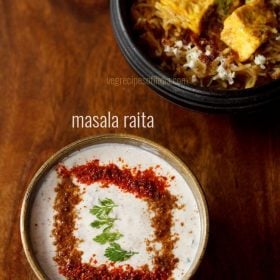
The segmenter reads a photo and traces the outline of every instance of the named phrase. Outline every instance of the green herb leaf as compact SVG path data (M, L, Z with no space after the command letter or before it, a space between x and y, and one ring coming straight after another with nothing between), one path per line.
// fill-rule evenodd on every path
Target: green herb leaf
M109 232L108 230L104 230L102 234L96 236L93 240L101 244L104 244L113 242L119 239L123 236L121 233L117 232Z
M111 207L112 208L117 206L111 199L107 198L105 199L101 201L100 200L101 205L108 207Z
M101 244L109 243L110 247L105 250L105 256L110 260L114 262L119 262L124 261L128 259L133 255L138 254L137 252L127 251L123 250L119 244L114 242L118 240L124 235L118 232L112 232L110 231L114 225L114 221L118 219L109 217L110 212L117 206L111 199L107 198L99 201L100 205L93 206L91 210L90 208L90 213L96 216L98 219L91 223L91 227L99 229L105 226L104 230L103 230L102 234L97 235L93 240Z
M113 210L113 208L117 206L112 200L107 198L108 199L105 199L100 201L101 206L94 206L90 211L90 213L94 215L99 219L106 219L111 211Z
M97 229L101 228L101 227L106 225L107 226L106 229L108 228L112 228L113 226L113 224L116 219L112 218L105 218L107 219L103 219L97 220L91 223L91 226L94 228L99 228Z
M105 255L110 261L117 262L121 262L126 260L133 256L133 255L138 254L137 252L127 251L123 250L120 245L114 242L110 244L110 247L105 250Z

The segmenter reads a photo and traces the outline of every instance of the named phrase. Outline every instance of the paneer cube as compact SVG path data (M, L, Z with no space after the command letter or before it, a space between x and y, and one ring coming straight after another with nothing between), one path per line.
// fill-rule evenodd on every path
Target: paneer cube
M178 29L189 29L198 35L201 33L201 24L205 15L211 6L215 5L215 0L160 0L156 2L155 6L157 10L157 14L163 21L163 27L167 30L170 25L174 26Z
M224 28L221 34L221 40L237 53L241 62L247 61L263 43L267 40L269 31L275 23L275 19L276 17L275 13L268 8L263 1L259 0L255 0L248 3L236 9L224 22Z

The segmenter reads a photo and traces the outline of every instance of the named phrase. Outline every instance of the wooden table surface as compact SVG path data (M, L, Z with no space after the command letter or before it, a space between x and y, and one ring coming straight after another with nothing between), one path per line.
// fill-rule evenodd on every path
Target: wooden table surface
M36 279L25 257L21 244L19 228L19 217L22 199L27 186L35 172L48 157L66 145L83 137L107 133L127 133L143 136L165 146L179 156L193 171L202 185L209 206L210 220L210 238L206 254L194 279L280 279L280 114L275 111L240 117L209 115L181 108L161 98L145 85L139 84L133 86L109 84L108 78L116 78L137 77L123 58L114 39L111 28L107 1L95 0L1 0L0 5L0 183L1 188L0 199L0 279L22 280L29 279ZM72 115L104 115L109 111L120 116L136 114L142 112L155 117L155 129L149 129L99 129L87 128L73 129L71 125ZM90 2L95 2L96 7L91 6Z

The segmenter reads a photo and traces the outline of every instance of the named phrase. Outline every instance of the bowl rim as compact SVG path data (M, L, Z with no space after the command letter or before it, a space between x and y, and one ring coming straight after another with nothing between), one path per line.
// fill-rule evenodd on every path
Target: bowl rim
M182 171L181 175L187 183L190 189L193 194L199 209L201 224L201 231L199 244L195 258L189 270L183 278L183 280L186 280L195 274L201 262L206 250L209 236L209 216L207 203L202 189L198 181L192 172L181 159L180 159L172 152L166 148L150 140L141 137L128 134L105 134L103 135L93 136L81 139L70 144L61 149L44 162L43 164L35 174L28 186L23 199L20 217L20 231L23 248L28 261L37 278L41 280L49 279L36 257L33 250L30 234L31 209L35 198L41 186L40 183L46 174L60 161L73 153L89 146L107 143L116 143L136 146L142 149L150 151L169 163L177 170Z
M111 0L111 4L110 6L113 29L118 44L126 59L135 71L144 79L153 77L154 76L160 80L162 84L169 85L172 89L156 85L152 82L148 84L155 90L161 91L160 94L169 99L176 99L175 103L181 103L184 105L186 101L190 102L194 101L194 107L197 107L197 102L196 98L201 98L206 105L208 101L210 106L220 105L229 106L228 110L237 109L235 103L244 108L239 108L242 110L252 106L250 103L254 100L255 106L271 103L268 99L274 97L279 97L278 90L280 90L280 79L268 83L263 85L251 88L238 90L236 89L213 89L205 87L199 87L194 85L177 82L172 76L158 68L144 53L132 37L129 27L126 26L123 13L124 8L122 4L125 0ZM182 95L183 91L192 93L192 99L188 94ZM239 104L239 102L243 102L245 104ZM170 89L172 92L167 93ZM229 108L231 104L233 108ZM227 108L219 108L222 110Z

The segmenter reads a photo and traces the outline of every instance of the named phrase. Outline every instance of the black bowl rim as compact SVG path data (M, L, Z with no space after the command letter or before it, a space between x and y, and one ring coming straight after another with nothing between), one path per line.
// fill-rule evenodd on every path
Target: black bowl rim
M127 61L136 72L155 90L164 97L180 105L202 110L218 112L224 112L245 111L271 104L274 99L279 97L280 85L280 79L272 82L261 86L248 89L236 90L216 90L182 84L176 81L166 73L155 66L140 49L131 37L129 30L124 23L123 8L121 4L124 0L111 0L111 16L114 33L120 48ZM156 78L159 84L154 83L153 78Z

